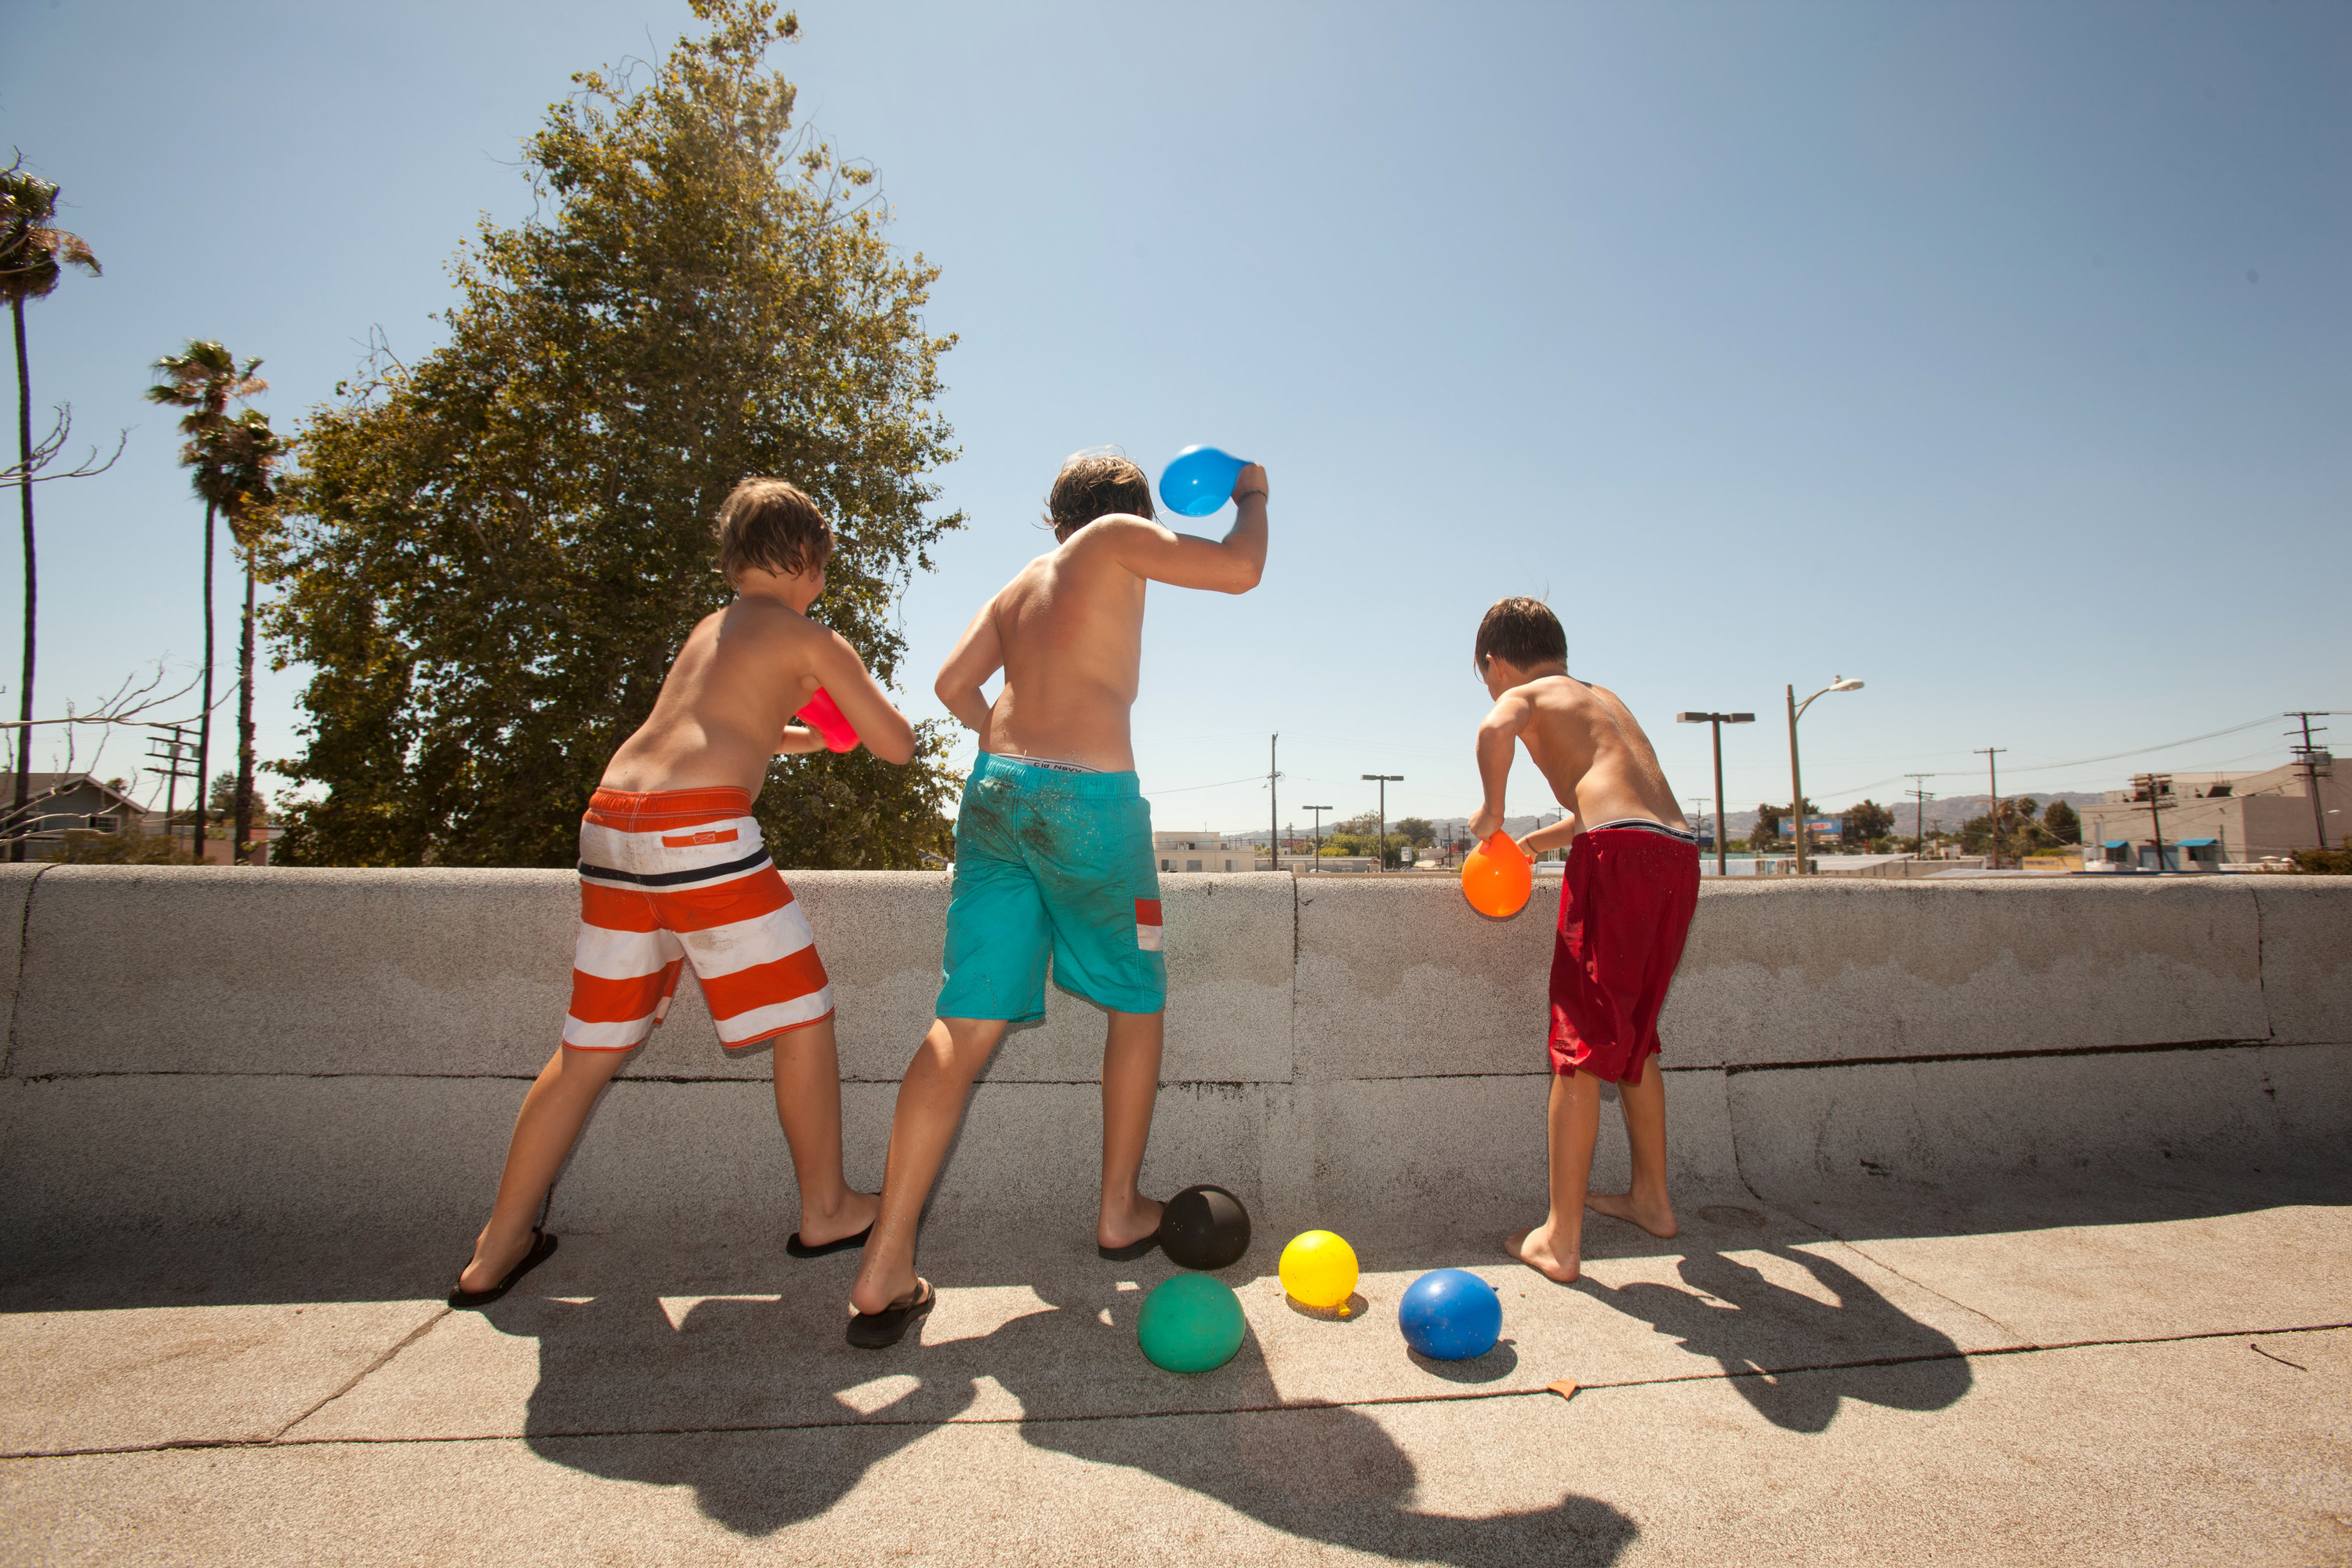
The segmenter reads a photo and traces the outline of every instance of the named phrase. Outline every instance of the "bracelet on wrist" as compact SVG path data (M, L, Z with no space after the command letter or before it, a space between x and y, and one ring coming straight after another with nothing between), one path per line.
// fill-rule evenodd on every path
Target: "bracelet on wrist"
M1236 502L1250 496L1255 496L1270 499L1268 491L1263 489L1254 489L1237 492L1234 498Z

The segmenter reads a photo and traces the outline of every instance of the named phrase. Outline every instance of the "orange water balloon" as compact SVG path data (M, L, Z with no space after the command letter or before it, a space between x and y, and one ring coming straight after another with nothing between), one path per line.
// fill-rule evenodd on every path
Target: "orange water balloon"
M1509 918L1523 910L1532 891L1532 863L1508 834L1499 830L1465 858L1461 882L1466 900L1481 913L1494 918Z

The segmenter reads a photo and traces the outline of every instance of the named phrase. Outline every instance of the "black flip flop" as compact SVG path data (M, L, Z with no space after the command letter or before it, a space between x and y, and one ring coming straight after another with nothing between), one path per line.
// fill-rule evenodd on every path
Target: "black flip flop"
M1159 1230L1155 1228L1154 1232L1137 1241L1119 1247L1109 1247L1097 1243L1097 1254L1100 1258L1110 1261L1130 1261L1144 1257L1160 1245L1160 1237Z
M856 1313L846 1327L846 1342L854 1348L882 1349L898 1343L912 1322L929 1312L936 1303L937 1292L928 1280L919 1278L915 1297L895 1303L877 1313Z
M854 1235L814 1247L804 1245L797 1230L788 1237L785 1248L789 1257L796 1258L814 1258L853 1248L861 1248L869 1238L872 1227L871 1224Z
M449 1308L461 1310L478 1308L497 1301L528 1273L552 1255L557 1247L557 1237L534 1226L532 1246L509 1273L491 1288L479 1291L467 1291L460 1288L453 1289L446 1300Z

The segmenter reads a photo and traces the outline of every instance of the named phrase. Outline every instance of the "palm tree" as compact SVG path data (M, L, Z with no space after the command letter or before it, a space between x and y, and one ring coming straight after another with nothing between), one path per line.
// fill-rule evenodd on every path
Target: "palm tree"
M252 836L255 803L254 694L257 555L268 522L268 508L274 493L273 471L287 445L271 428L266 415L249 408L219 428L215 439L219 481L218 503L246 567L246 590L241 633L238 733L239 742L232 858L241 853Z
M229 474L234 463L225 437L229 403L266 390L268 384L254 374L261 361L254 358L239 367L233 354L215 340L190 340L182 353L162 356L152 366L163 378L145 392L150 402L188 409L179 425L189 438L182 448L181 462L192 470L192 486L205 504L203 584L205 638L197 777L207 778L214 679L215 615L213 583L215 521L223 500L236 492ZM206 810L200 794L194 815L193 848L195 859L203 859Z
M57 288L66 266L78 266L95 277L101 268L84 239L52 225L59 186L24 171L21 154L0 175L0 291L7 298L13 317L19 410L20 483L25 583L20 719L26 722L18 731L9 857L13 862L25 859L25 838L15 829L27 809L29 799L29 748L35 682L37 583L30 393L25 303L47 296Z

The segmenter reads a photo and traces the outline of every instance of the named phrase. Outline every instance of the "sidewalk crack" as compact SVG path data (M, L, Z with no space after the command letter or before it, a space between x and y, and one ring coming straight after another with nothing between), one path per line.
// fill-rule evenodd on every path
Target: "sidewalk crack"
M272 1446L285 1439L288 1434L329 1405L350 1392L369 1376L384 1366L451 1314L452 1309L445 1307L424 1321L339 1387L304 1410L265 1441Z

